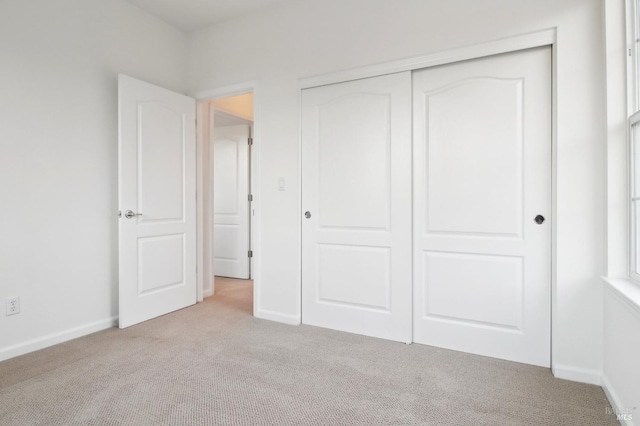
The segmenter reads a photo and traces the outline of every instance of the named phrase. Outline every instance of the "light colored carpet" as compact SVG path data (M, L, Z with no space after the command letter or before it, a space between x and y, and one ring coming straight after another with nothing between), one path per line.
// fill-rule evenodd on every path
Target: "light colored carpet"
M546 369L418 345L408 345L307 326L290 326L257 319L251 316L251 282L223 279L217 281L217 294L203 303L124 330L111 329L0 363L0 425L449 425L610 425L619 424L604 411L609 405L601 388L557 379Z

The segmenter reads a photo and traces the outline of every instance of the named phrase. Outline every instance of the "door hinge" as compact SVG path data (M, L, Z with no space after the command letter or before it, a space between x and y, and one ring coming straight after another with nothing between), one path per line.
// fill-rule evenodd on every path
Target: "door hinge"
M253 257L253 252L254 251L250 250L248 252L248 257L251 258Z
M253 145L253 139L254 138L250 137L248 139L248 145Z
M253 196L252 194L248 194L248 201L251 202L253 201Z

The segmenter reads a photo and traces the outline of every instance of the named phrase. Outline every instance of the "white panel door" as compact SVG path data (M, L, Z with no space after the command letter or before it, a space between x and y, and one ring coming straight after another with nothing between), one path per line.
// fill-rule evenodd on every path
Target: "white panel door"
M248 196L249 192L248 177L248 143L250 135L249 125L239 125L235 126L215 127L213 143L214 148L214 275L236 278L249 279L250 267L248 254L249 248L249 205Z
M550 366L550 306L551 122L551 48L539 48L416 71L413 76L414 131L414 341L420 343L542 366ZM547 219L539 225L535 219L539 214Z
M406 342L411 340L411 77L407 72L303 90L302 96L302 211L309 213L302 220L302 322L307 324Z
M119 221L119 326L123 328L196 303L196 186L195 99L122 75L119 78L119 206L121 214Z

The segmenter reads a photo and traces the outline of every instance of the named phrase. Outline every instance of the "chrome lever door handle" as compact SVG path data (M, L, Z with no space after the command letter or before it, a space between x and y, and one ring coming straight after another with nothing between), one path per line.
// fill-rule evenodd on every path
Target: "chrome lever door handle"
M124 214L124 217L128 219L130 219L136 216L142 216L142 213L136 213L131 210L126 210Z

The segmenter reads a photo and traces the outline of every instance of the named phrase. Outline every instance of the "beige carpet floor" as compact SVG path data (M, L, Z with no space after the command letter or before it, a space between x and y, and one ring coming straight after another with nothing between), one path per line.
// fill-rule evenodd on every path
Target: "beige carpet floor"
M619 424L605 411L609 405L601 388L557 379L546 369L419 345L408 345L307 326L289 326L252 317L251 281L218 280L216 295L194 306L124 330L111 329L0 363L0 425L384 425L610 425Z

